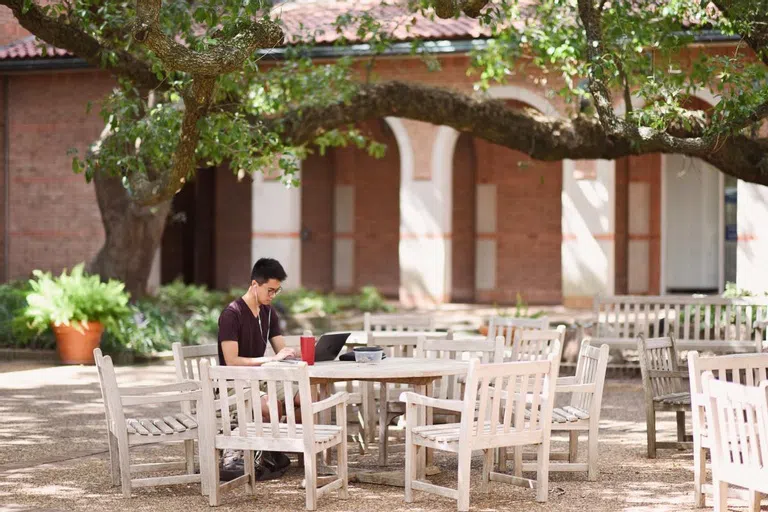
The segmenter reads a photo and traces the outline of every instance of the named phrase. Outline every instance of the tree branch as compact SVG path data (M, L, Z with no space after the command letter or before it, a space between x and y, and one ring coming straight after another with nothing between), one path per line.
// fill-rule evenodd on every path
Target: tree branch
M587 42L587 60L589 64L588 79L590 93L592 94L595 108L598 114L601 123L609 134L621 132L625 128L623 122L615 115L610 91L603 80L604 74L604 67L602 60L605 53L602 40L601 13L596 10L593 4L593 0L578 0L578 6L579 16L584 26Z
M194 78L184 96L184 105L185 109L180 138L175 150L172 167L166 172L161 172L157 178L153 180L142 174L135 173L128 175L130 192L134 200L143 205L159 204L172 198L182 187L188 178L197 168L196 150L199 139L199 130L197 123L209 111L215 90L216 82L216 77L200 76Z
M32 2L24 13L24 0L0 0L0 4L9 7L21 25L40 39L56 47L65 49L82 58L95 67L103 67L106 53L110 52L115 54L116 62L110 66L108 70L115 74L131 79L139 89L163 89L163 84L152 71L147 63L138 59L128 52L112 49L105 46L96 39L73 24L62 23L58 20L45 15L41 8Z
M754 140L738 134L721 141L701 137L680 137L647 128L626 127L614 133L607 133L601 123L592 116L581 116L571 119L548 117L532 109L515 109L507 107L503 100L473 98L465 94L425 85L393 81L360 86L356 94L339 102L319 107L298 107L272 119L254 120L262 129L279 133L287 144L299 145L311 142L325 131L362 121L389 116L396 116L450 127L500 145L523 152L535 159L547 161L566 159L614 159L626 156L653 153L680 153L706 160L728 174L747 181L768 185L768 139Z
M138 41L146 44L158 57L167 69L185 72L195 75L214 76L231 72L240 69L245 60L258 48L270 48L283 44L283 32L279 25L273 21L245 22L233 36L221 41L213 48L205 52L197 52L179 43L162 32L159 22L160 9L162 0L137 0L137 18L133 37Z

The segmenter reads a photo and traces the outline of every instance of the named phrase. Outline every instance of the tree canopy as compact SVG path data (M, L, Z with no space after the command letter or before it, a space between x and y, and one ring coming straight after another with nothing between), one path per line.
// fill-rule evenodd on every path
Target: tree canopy
M298 161L308 152L351 143L378 155L384 148L354 127L358 122L390 115L449 126L543 160L615 158L650 153L680 153L706 160L726 173L749 182L768 184L768 139L762 127L768 112L768 0L383 0L379 5L392 7L405 15L387 20L389 10L365 8L343 10L329 29L336 31L335 47L365 42L370 50L364 58L342 57L315 63L311 53L321 35L302 26L286 29L277 6L257 0L65 0L41 5L32 0L0 0L11 9L19 22L41 40L67 50L116 76L118 86L100 108L107 127L88 153L75 156L74 168L89 180L103 175L119 179L127 202L137 208L166 204L200 166L228 162L235 172L250 173L278 164L287 182L295 182ZM394 34L408 33L429 19L459 17L474 18L487 36L486 43L472 51L468 72L477 79L473 94L411 82L376 79L375 59L391 50L399 39ZM485 94L486 88L531 71L571 107L566 116L552 116L524 108L513 108ZM689 98L702 88L712 90L721 100L706 112L689 109ZM431 46L413 36L409 48L432 70L441 65ZM713 40L730 42L714 51L696 51L697 45ZM281 60L264 58L276 48L281 48ZM625 110L617 114L615 95L624 100Z
M75 162L89 180L96 171L119 174L133 197L146 204L170 198L203 162L230 162L233 169L251 173L277 161L290 180L309 143L324 147L352 142L380 151L375 141L368 141L350 125L358 121L389 115L448 125L545 160L568 158L610 158L653 152L678 152L702 158L740 179L768 184L766 141L757 128L768 113L768 3L748 1L524 0L425 0L397 4L415 14L404 24L411 26L431 17L472 16L491 34L486 47L473 52L470 70L476 72L478 93L474 96L412 83L360 80L349 57L317 65L309 55L316 33L294 33L288 42L275 6L249 0L208 0L66 1L39 5L30 0L0 0L12 9L22 25L42 39L113 72L121 85L104 105L102 113L110 129L89 154ZM483 88L506 80L524 66L536 66L574 107L571 117L549 118L538 113L508 108L482 95ZM349 44L350 39L371 44L374 59L392 46L395 26L367 11L351 10L337 17L333 28L344 34L335 45ZM734 37L735 50L713 55L702 51L686 64L680 54L704 34ZM700 88L712 89L723 98L707 115L686 109L685 100ZM634 95L644 104L617 116L611 93L618 91L626 101ZM287 44L289 50L277 65L262 66L266 51ZM413 52L429 57L429 48L414 39ZM587 100L595 109L579 109Z

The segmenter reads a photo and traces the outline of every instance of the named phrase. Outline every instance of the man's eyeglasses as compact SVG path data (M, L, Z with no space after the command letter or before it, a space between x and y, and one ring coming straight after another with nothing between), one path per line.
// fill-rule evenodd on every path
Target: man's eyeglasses
M267 289L267 292L270 297L273 297L281 293L282 289L282 287L280 287L276 289L270 288Z

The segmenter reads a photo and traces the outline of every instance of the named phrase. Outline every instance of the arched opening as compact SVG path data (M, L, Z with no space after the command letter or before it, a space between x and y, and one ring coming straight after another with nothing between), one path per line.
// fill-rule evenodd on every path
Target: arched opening
M315 152L302 165L301 221L302 283L305 287L324 291L351 292L367 285L374 285L386 296L397 297L400 283L399 251L400 197L400 160L397 142L385 119L360 124L359 128L376 141L386 144L387 150L383 158L373 158L365 150L353 147L331 149L324 157Z

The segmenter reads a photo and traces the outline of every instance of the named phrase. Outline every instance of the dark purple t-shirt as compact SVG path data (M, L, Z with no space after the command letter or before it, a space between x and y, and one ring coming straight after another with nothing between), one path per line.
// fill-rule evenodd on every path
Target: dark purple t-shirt
M218 353L220 365L226 365L220 343L224 341L238 341L238 356L243 357L263 357L266 349L267 340L282 335L278 317L274 307L262 305L259 310L260 322L242 298L238 298L227 306L219 317L218 328Z

